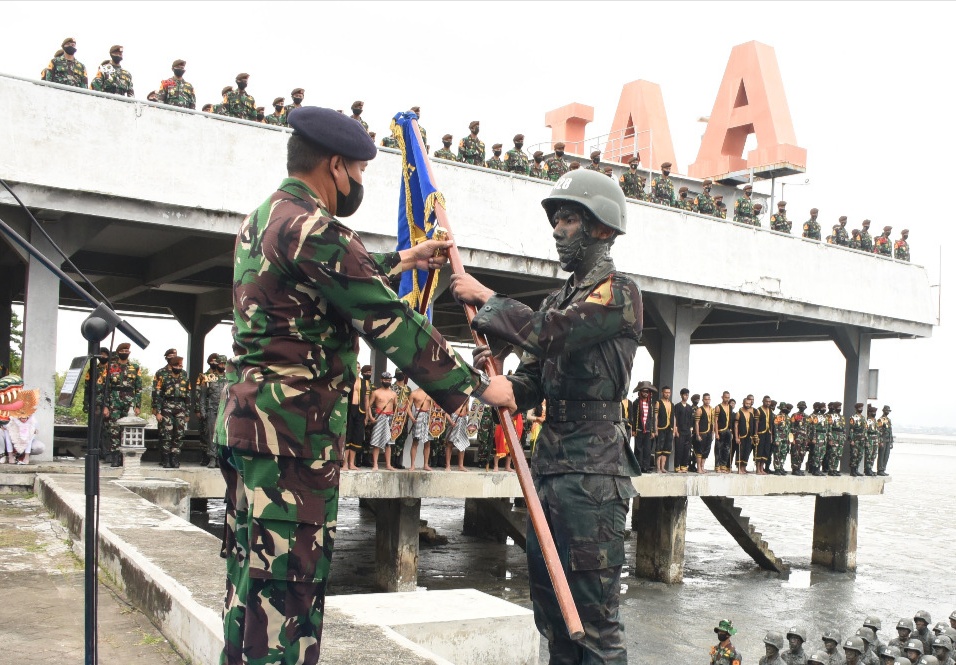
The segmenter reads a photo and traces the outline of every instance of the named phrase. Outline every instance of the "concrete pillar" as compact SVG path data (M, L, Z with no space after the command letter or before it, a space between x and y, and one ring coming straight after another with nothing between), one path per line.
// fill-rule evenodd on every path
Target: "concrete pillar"
M858 402L866 403L869 392L869 380L871 337L858 328L850 326L844 326L836 329L834 340L846 360L844 393L842 413L847 421L854 412L854 405ZM841 465L841 470L845 472L849 471L850 445L845 445L844 450L844 455Z
M12 305L13 270L11 266L0 266L0 365L10 370L10 357Z
M636 499L632 519L632 532L635 538L635 571L638 576L670 584L682 582L685 551L687 500L686 495L676 497L642 498Z
M817 495L815 500L814 523L811 563L828 567L837 572L856 571L857 532L858 528L858 497L854 495L822 496Z
M417 585L417 572L421 500L417 498L401 498L399 499L379 499L371 500L376 518L376 577L378 586L385 591L393 592L414 591Z

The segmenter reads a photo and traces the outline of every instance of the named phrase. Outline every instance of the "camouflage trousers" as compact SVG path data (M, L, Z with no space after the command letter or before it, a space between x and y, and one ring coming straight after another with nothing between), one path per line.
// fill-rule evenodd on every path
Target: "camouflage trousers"
M586 474L563 474L535 478L535 487L554 539L558 554L585 631L585 639L580 643L570 640L537 538L529 520L527 528L527 554L530 588L536 625L540 633L549 641L550 665L594 665L601 664L624 665L628 662L624 627L619 618L620 575L624 559L625 522L630 498L636 495L629 478Z
M132 394L125 396L114 396L109 402L108 407L110 411L109 415L103 423L105 433L101 437L102 452L113 452L118 450L121 444L122 434L122 429L118 424L118 420L127 416L130 409L139 405L134 404L134 399Z
M773 451L773 461L774 469L784 469L787 457L789 453L790 445L789 441L787 437L780 437L778 436L774 438Z
M839 472L844 450L845 441L845 437L840 435L828 437L827 446L827 470L831 472Z
M203 414L201 412L197 419L198 431L200 443L200 449L208 455L214 456L216 453L215 446L212 445L208 430L208 418Z
M185 434L187 417L187 405L183 403L171 403L167 402L160 408L160 414L163 419L157 425L159 432L159 439L162 453L179 454Z
M221 554L226 561L226 591L223 610L224 646L219 665L316 665L319 661L326 589L333 552L339 493L340 463L264 455L241 454L226 446L219 446L220 468L226 484L224 534Z
M823 465L827 449L826 440L821 438L816 440L811 444L812 452L810 464L814 469L824 470Z
M805 436L801 435L795 435L794 440L790 448L791 468L794 471L800 470L803 464L807 451L807 440Z
M874 467L879 451L879 443L878 439L868 437L864 449L864 470L871 473L874 471Z
M850 441L850 445L851 449L850 454L850 465L851 471L860 471L860 464L862 463L867 445L866 436L853 436Z

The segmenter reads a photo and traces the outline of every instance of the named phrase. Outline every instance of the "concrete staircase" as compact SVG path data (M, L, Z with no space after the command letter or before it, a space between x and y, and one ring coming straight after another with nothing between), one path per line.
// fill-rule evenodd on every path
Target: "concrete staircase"
M761 534L750 524L749 517L743 515L741 509L735 505L732 498L717 496L701 496L702 500L721 524L733 537L742 548L762 569L774 571L783 575L789 575L790 567L775 555L770 548L768 543L761 538Z

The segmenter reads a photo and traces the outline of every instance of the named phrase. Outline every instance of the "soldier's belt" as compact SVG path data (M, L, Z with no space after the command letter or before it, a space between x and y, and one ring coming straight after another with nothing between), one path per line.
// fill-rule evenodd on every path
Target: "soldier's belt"
M612 401L558 400L557 400L548 399L546 407L546 421L551 422L601 421L619 422L623 420L621 403Z

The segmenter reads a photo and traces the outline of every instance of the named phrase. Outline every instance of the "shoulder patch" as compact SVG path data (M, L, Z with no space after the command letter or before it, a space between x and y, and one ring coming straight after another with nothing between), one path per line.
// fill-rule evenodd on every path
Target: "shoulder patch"
M612 289L613 275L611 275L593 289L586 299L586 302L597 303L603 305L610 305L613 301L613 293Z

